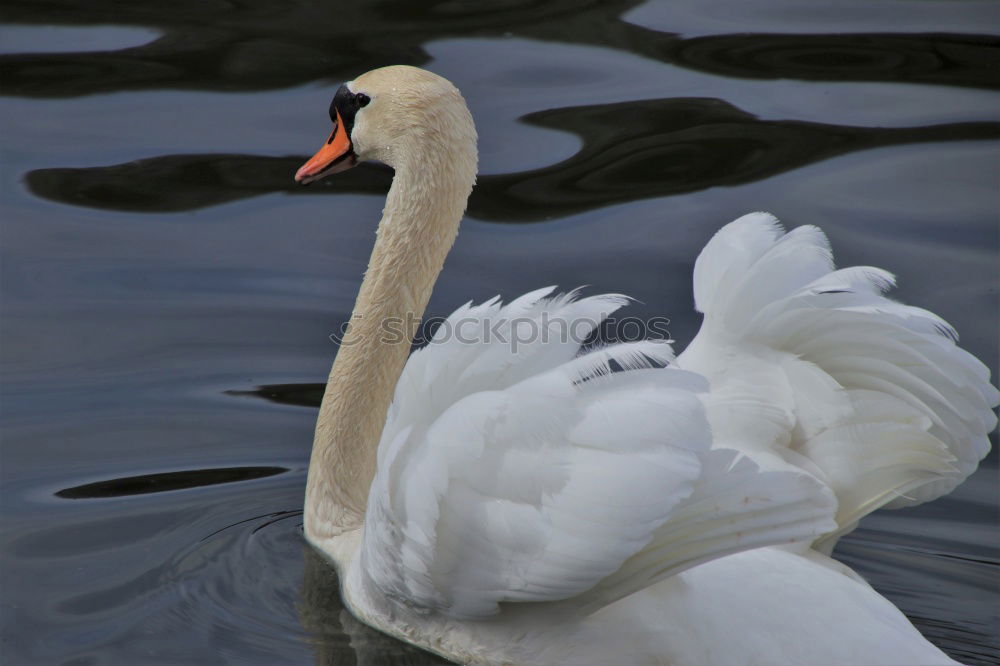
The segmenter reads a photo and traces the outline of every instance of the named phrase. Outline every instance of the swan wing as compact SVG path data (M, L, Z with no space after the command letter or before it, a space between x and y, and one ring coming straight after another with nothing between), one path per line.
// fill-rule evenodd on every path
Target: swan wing
M803 226L786 234L776 219L765 213L753 213L726 226L714 236L698 258L694 274L695 303L705 320L696 338L678 359L678 366L704 375L712 384L706 405L717 444L747 451L770 451L824 478L839 498L838 530L827 539L827 547L866 514L882 506L897 507L928 501L950 491L974 471L989 449L988 433L995 427L998 392L989 382L989 371L981 362L958 346L955 330L934 313L890 300L882 294L894 284L892 274L869 266L835 270L828 241L817 227Z
M379 449L378 469L369 498L361 556L361 568L385 596L464 620L497 614L501 602L554 602L584 595L588 605L599 606L711 557L758 545L811 538L831 528L835 504L825 487L800 470L767 472L737 451L711 451L711 437L699 396L708 386L699 375L663 366L671 359L669 344L653 341L613 345L580 354L577 341L524 336L521 347L493 340L475 346L443 339L415 353L404 371ZM529 321L558 321L593 315L590 329L624 300L616 296L574 300L573 295L546 299L542 290L502 307L496 302L460 309L454 319L505 319L512 330Z

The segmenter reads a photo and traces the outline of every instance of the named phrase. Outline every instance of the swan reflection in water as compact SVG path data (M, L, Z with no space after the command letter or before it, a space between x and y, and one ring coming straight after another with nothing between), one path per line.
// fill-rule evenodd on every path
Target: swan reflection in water
M339 578L327 560L307 543L302 548L304 568L300 599L296 606L301 625L310 632L316 666L339 666L350 661L352 655L357 666L428 666L452 663L430 653L387 636L355 619L340 601ZM348 639L345 646L344 636Z

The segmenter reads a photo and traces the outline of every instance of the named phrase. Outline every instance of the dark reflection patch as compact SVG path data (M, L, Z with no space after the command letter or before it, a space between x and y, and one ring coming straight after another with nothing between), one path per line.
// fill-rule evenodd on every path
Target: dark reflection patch
M42 3L31 0L14 0L4 3L5 21L33 24L101 25L108 24L142 25L161 30L164 36L146 45L113 51L0 55L0 87L6 95L62 97L125 90L178 88L229 91L285 88L313 81L342 81L379 66L391 64L423 65L430 60L422 44L453 38L510 36L615 49L680 66L731 76L817 80L902 81L991 88L1000 87L995 67L1000 39L986 35L936 34L772 34L750 33L687 38L634 25L619 18L641 0L527 0L472 3L440 2L414 3L403 0L333 3L318 0L276 0L265 3L231 3L191 1L168 3L145 0L123 3L110 0L58 0Z
M1000 89L1000 78L996 71L996 64L1000 59L1000 38L984 35L924 34L873 34L815 35L761 34L757 33L700 37L673 42L661 52L662 58L676 65L724 76L752 78L839 81L890 81Z
M361 193L384 194L392 180L392 171L386 167L367 164L304 188L294 183L293 175L307 157L279 158L232 154L206 154L202 155L173 155L147 159L107 167L42 169L27 173L27 186L37 195L67 204L103 209L165 213L192 210L271 192L286 191L293 194L338 191Z
M262 385L252 390L234 390L224 391L228 395L262 398L275 403L319 408L325 388L325 384L319 383L309 384L280 384Z
M548 110L525 116L529 124L572 132L582 137L583 148L564 162L529 171L480 177L469 201L469 214L479 219L512 222L536 222L620 202L692 192L716 186L748 183L838 155L872 148L923 142L1000 139L1000 122L968 122L908 128L871 128L796 121L764 121L717 98L670 98ZM172 212L190 210L273 192L284 192L298 196L348 192L384 195L392 178L390 168L369 164L321 181L311 188L298 187L291 177L306 157L273 158L244 155L171 155L105 167L40 169L27 174L28 188L38 196L63 203L104 209L149 212Z
M91 499L127 496L163 492L270 477L287 472L288 468L280 467L256 466L179 471L127 477L96 482L59 490L54 495L67 499Z

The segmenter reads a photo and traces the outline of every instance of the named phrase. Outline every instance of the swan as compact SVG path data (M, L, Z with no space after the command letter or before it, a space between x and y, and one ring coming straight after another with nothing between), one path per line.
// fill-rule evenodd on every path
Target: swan
M469 664L956 664L920 635L902 613L847 567L828 556L836 540L874 509L922 503L948 492L972 472L987 451L998 397L984 365L957 346L953 329L931 312L889 301L882 293L893 283L889 273L869 266L835 270L829 245L819 228L805 226L786 232L771 215L753 212L720 229L700 254L694 269L694 297L704 325L684 353L675 358L667 341L651 340L584 349L559 331L582 322L584 335L628 301L624 296L561 294L545 287L504 304L498 299L461 306L439 327L431 343L410 355L410 342L459 227L477 172L476 128L460 93L449 81L422 69L396 65L369 72L337 89L329 109L334 129L323 146L294 176L303 185L371 159L395 169L368 268L322 399L308 471L304 519L305 537L338 569L345 606L364 623L458 662ZM474 344L456 331L492 331ZM404 334L390 336L389 321Z

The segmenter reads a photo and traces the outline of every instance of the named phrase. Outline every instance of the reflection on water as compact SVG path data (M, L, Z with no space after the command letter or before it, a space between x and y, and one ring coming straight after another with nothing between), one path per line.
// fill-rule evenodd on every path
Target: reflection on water
M237 11L225 4L197 2L175 3L132 2L125 4L100 0L64 10L59 20L76 24L129 23L156 27L165 35L151 44L101 53L49 54L13 54L0 57L3 74L0 83L8 94L48 96L78 95L127 89L175 87L246 90L286 87L316 80L348 80L360 72L388 64L424 65L430 59L422 46L431 41L457 37L510 35L625 50L668 63L725 76L802 79L912 82L995 88L1000 87L993 67L999 40L989 35L925 34L729 34L686 38L624 22L620 15L639 4L638 0L589 1L567 0L497 0L473 4L448 0L415 4L399 0L348 3L292 2L247 3ZM37 21L38 10L30 0L7 2L8 20Z
M308 546L303 546L304 571L302 579L301 600L297 607L302 626L310 630L317 641L314 663L318 666L336 666L353 661L358 666L427 666L450 663L443 659L399 641L387 640L384 635L356 620L339 602L339 582L330 564L315 550Z
M302 540L301 507L313 420L335 347L327 337L348 317L391 170L371 164L305 189L290 180L302 157L276 157L312 148L330 86L375 66L398 62L431 66L459 83L477 116L486 168L470 201L470 215L431 302L433 315L445 314L461 303L553 284L631 293L644 301L629 308L635 316L668 315L680 348L699 324L690 307L690 268L699 248L722 222L750 209L769 208L792 224L819 223L829 232L841 263L882 265L900 274L901 299L938 311L958 327L970 351L992 362L997 354L995 148L1000 128L986 98L996 87L997 38L983 35L983 2L839 3L833 35L809 18L833 9L769 0L747 7L727 0L661 2L556 0L297 2L13 1L3 8L13 27L0 60L0 108L9 127L0 161L2 330L4 435L0 495L5 510L3 656L9 663L318 664L438 664L441 660L371 630L343 611L335 572ZM903 609L930 639L967 664L990 664L998 647L995 624L997 494L995 452L984 469L948 498L915 509L874 514L836 552Z
M862 34L840 35L781 35L739 34L704 37L681 41L663 53L665 61L718 75L760 78L790 78L827 81L858 80L943 84L998 89L1000 82L990 64L1000 52L1000 39L990 35L937 35Z
M280 384L259 386L252 390L244 391L231 390L226 393L232 395L262 398L275 403L319 408L326 385L318 382L317 384Z
M112 26L102 26L97 28L85 27L50 26L6 26L0 34L0 54L52 53L60 52L101 51L116 50L149 42L158 37L158 32L143 28Z
M251 480L280 474L289 470L279 467L245 467L239 468L196 470L157 473L95 482L56 491L55 496L67 499L94 499L163 492L216 484Z
M555 165L526 172L480 176L469 202L468 215L481 219L507 222L544 220L610 204L749 182L847 152L908 143L1000 138L1000 122L957 123L913 128L880 128L846 127L796 121L762 121L720 100L674 98L542 111L524 117L525 123L577 133L584 143L577 155ZM308 157L280 158L209 154L165 156L105 167L42 169L27 174L27 184L36 195L64 203L110 209L156 212L189 210L272 192L303 193L385 193L392 171L370 164L304 189L287 176Z

